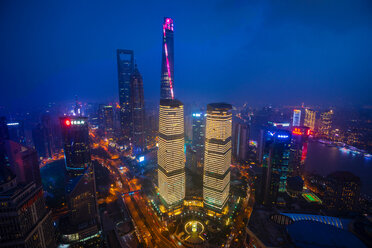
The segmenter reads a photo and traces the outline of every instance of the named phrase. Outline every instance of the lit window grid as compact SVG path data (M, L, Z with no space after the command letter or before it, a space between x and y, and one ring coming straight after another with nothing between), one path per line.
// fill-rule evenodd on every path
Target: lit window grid
M231 114L229 114L224 112L223 111L222 116L220 111L209 111L207 115L206 128L206 138L209 139L216 139L225 140L230 137L231 137L232 127L232 121L231 123L232 118Z
M207 207L208 206L222 210L226 203L229 195L229 191L230 185L229 183L223 192L221 192L215 191L208 188L203 187L203 193L204 203Z
M184 123L183 106L177 107L164 106L160 105L159 118L159 131L161 134L168 135L172 135L183 134L184 132Z
M158 164L168 172L184 168L185 164L184 142L184 138L169 140L164 139L161 137L159 137L158 163Z
M177 203L178 203L185 198L185 174L184 172L168 177L160 170L158 170L158 179L159 191L160 195L169 206L173 205Z
M229 150L224 154L220 154L212 153L207 150L205 152L205 171L216 173L221 175L223 174L229 169L231 161L231 145Z

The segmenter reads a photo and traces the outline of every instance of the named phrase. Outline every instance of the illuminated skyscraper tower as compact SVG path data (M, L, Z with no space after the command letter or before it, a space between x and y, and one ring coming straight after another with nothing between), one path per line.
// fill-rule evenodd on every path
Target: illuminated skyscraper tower
M128 140L131 136L132 129L131 108L130 104L131 102L131 83L130 85L131 78L134 68L134 54L132 50L126 50L118 49L117 52L118 77L119 87L119 101L121 109L120 119L120 123L124 137Z
M299 109L294 109L293 114L293 121L292 126L300 126L301 122L301 110Z
M174 32L173 21L171 18L164 18L163 31L163 40L162 55L161 78L161 99L174 99L174 93L173 89L174 85L174 41L173 36Z
M333 109L326 111L321 114L320 117L319 134L323 137L328 137L330 134L331 129L332 125L333 113Z
M161 198L163 201L167 208L174 208L181 205L185 196L185 164L184 141L184 109L183 105L180 101L171 99L160 99L159 124L159 139L158 162L158 185Z
M232 120L232 116L231 111L232 107L230 104L222 103L212 103L207 106L206 128L205 145L205 158L204 165L203 188L203 193L204 203L206 207L219 212L223 209L226 204L229 195L230 181L231 146Z
M87 121L87 117L68 116L70 117L61 117L60 119L62 135L63 142L63 146L65 157L65 162L66 168L68 172L75 175L79 175L83 174L86 168L91 164L91 160L89 142L89 130Z
M306 109L305 112L305 119L304 126L305 126L309 127L311 131L313 131L315 130L316 116L316 111L311 109Z

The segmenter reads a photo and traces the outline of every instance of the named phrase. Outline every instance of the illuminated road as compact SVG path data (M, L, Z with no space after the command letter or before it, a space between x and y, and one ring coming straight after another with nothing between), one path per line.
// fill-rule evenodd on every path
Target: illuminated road
M145 198L141 193L136 193L132 195L125 194L122 198L126 205L130 213L140 240L146 244L146 247L164 248L183 247L178 245L172 240L164 236L161 232L165 230L158 218L149 207ZM130 170L125 166L122 167L122 163L119 158L118 154L112 154L108 149L108 142L99 141L96 137L91 136L95 141L95 146L103 148L109 155L113 159L103 159L96 156L91 156L96 160L109 169L110 173L116 178L116 186L113 186L111 190L115 191L122 195L123 193L140 190L141 186L136 179L130 180L124 174ZM124 168L119 171L118 167ZM121 185L120 189L117 185Z

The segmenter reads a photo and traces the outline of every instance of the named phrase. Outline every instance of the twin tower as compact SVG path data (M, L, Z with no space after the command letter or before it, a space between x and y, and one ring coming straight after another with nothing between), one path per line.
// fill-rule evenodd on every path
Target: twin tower
M161 96L159 112L159 139L158 162L158 184L160 196L163 202L168 209L174 209L182 206L185 197L186 183L185 173L184 108L183 103L174 98L174 27L172 18L164 18L163 29L162 63L161 70ZM203 187L204 206L220 213L228 201L230 182L231 142L232 122L231 105L224 103L214 103L207 106L204 164Z
M185 177L184 120L184 106L180 101L172 99L162 99L160 102L159 119L159 139L158 162L158 182L160 197L168 209L174 209L182 206L185 197L186 181ZM229 195L230 181L231 143L232 116L231 111L231 105L223 103L215 103L207 105L206 127L204 175L203 176L203 192L204 206L220 213L226 204Z

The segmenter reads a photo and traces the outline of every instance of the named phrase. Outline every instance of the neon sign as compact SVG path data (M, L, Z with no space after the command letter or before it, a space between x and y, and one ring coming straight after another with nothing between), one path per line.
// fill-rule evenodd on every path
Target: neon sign
M292 132L292 134L298 135L302 135L305 133L302 132L300 128L295 128Z
M287 135L278 135L277 137L282 139L290 137Z

